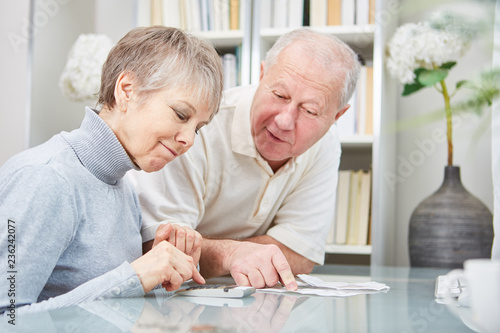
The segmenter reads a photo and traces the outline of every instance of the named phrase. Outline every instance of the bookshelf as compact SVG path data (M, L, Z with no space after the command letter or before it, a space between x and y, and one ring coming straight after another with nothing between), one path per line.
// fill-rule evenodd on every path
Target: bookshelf
M311 29L334 35L347 43L373 67L373 97L370 105L373 117L373 131L369 134L354 134L341 136L341 145L343 151L340 170L371 170L372 181L371 188L371 209L370 245L349 245L327 244L326 250L327 254L360 255L369 257L371 264L392 264L397 241L395 235L395 206L395 194L389 183L385 180L388 173L396 174L396 135L388 130L396 118L396 108L397 94L395 82L386 75L384 67L385 45L397 25L399 0L366 0L372 7L370 24L328 25L311 25ZM269 22L262 19L260 13L269 9L269 3L275 0L239 0L240 23L237 30L191 31L202 37L208 39L221 54L239 49L239 61L241 65L240 84L258 84L260 63L264 58L267 51L282 34L294 29L294 27L269 27ZM140 17L146 17L153 0L138 0L139 24L141 26ZM283 4L297 0L278 0ZM304 6L314 0L305 0ZM318 1L327 4L328 0ZM310 8L304 7L304 12ZM261 26L264 21L266 26ZM166 4L169 0L163 0Z
M358 255L370 255L372 251L372 246L370 245L345 245L327 244L326 247L326 252L332 254L345 254L349 255L353 254Z

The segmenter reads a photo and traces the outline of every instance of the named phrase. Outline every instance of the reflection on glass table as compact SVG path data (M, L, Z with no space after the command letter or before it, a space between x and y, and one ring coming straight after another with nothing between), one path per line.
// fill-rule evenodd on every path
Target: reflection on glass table
M312 274L326 281L361 282L374 281L387 284L391 289L386 293L365 294L347 297L329 297L255 292L252 296L239 299L218 299L199 297L176 296L161 289L155 290L140 298L121 298L102 300L62 309L26 315L16 319L16 332L223 332L472 332L469 327L445 305L437 303L434 297L436 276L446 274L447 269L326 265L315 269ZM218 284L223 283L232 284L233 280L227 277L207 280L209 283ZM0 332L8 332L9 327L5 318L1 318Z

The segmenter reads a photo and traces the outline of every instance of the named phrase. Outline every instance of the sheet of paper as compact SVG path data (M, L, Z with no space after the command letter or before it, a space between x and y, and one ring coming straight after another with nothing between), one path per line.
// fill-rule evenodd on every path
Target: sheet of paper
M362 294L368 294L382 292L386 292L391 288L384 284L376 282L351 283L345 282L326 282L316 277L307 275L298 275L297 278L298 290L292 292L287 290L284 287L278 286L271 288L266 288L257 290L261 292L294 293L299 294L314 295L336 297L344 297Z

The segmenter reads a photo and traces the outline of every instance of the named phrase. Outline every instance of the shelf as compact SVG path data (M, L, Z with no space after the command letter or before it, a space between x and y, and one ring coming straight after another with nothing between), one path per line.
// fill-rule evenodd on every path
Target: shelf
M366 255L370 255L372 251L372 246L370 245L344 245L326 244L325 251L329 254L343 254Z
M340 138L341 144L343 148L368 148L372 147L373 143L373 136L371 135L353 135L355 136L351 136Z
M374 41L375 25L358 26L356 25L347 26L339 25L340 26L310 27L313 30L324 33L334 35L348 44L357 52L362 54L367 59L371 59L373 56L373 45ZM261 39L270 46L283 34L295 29L293 28L263 28L261 31Z
M242 43L243 39L243 30L228 30L226 31L204 31L194 32L198 36L207 39L217 48L232 48L238 46Z
M338 26L312 27L311 29L336 36L347 43L356 50L361 52L370 59L372 54L375 25L359 26L354 25L352 26ZM218 48L228 48L237 46L241 44L243 40L243 30L228 30L226 31L201 31L195 32L196 35L211 41L214 46ZM272 45L281 35L295 29L291 28L265 28L261 30L261 40L268 44Z

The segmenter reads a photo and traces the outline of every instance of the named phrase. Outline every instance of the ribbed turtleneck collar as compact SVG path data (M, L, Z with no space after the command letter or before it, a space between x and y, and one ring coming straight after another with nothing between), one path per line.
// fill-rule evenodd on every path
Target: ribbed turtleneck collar
M80 128L69 133L66 132L60 133L70 145L83 165L87 169L100 180L110 185L114 185L131 169L140 170L131 160L123 147L112 130L99 116L97 111L87 107L85 117Z

